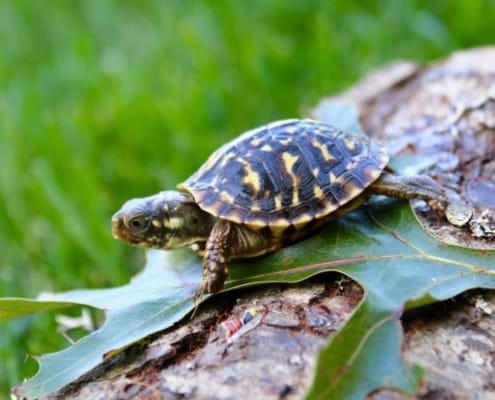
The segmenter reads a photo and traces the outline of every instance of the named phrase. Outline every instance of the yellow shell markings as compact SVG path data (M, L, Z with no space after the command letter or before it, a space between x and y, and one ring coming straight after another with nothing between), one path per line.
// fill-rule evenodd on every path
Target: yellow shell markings
M280 210L282 207L282 195L281 193L277 193L274 197L275 206L275 210Z
M230 151L230 152L224 155L222 159L221 166L221 167L225 167L230 160L235 158L237 156L236 152L232 151Z
M248 226L254 229L255 230L260 230L265 227L267 226L267 222L265 220L259 219L252 219L247 222L245 222L247 226Z
M349 179L349 175L342 175L337 177L333 176L334 180L330 182L332 182L341 185L345 190L346 195L339 204L342 205L346 204L351 199L356 197L362 193L366 184L362 184L363 187L360 187L354 183ZM355 179L362 183L359 177L355 176ZM347 169L350 171L353 169Z
M354 161L350 161L352 162L348 162L345 167L347 170L351 170L355 168L356 166L356 162Z
M273 150L273 149L270 145L266 144L265 144L261 147L261 151L268 152L274 151Z
M302 214L297 217L291 219L291 225L293 225L296 229L297 230L301 230L303 227L305 225L315 217L306 214Z
M254 192L257 193L260 191L261 187L261 183L260 176L252 167L250 163L245 160L241 157L237 157L238 161L243 164L243 168L245 175L243 178L243 183L252 186Z
M251 140L250 144L255 147L259 146L261 143L262 142L261 138L256 138L252 140Z
M355 151L356 147L356 143L355 139L351 138L345 138L343 139L345 147L350 151L352 152Z
M346 203L350 200L348 199L352 199L356 197L363 192L363 189L352 183L348 182L346 183L344 183L346 190L346 192L347 198L345 202Z
M281 158L284 165L285 169L289 174L293 181L292 189L293 191L292 204L295 205L299 203L298 186L299 188L299 178L292 170L294 165L298 161L299 157L292 154L288 152L284 152L281 154Z
M272 233L274 237L281 237L285 231L291 224L292 223L285 219L277 219L279 220L270 221L269 226Z
M381 169L368 169L365 171L368 182L372 183L373 182L377 180L383 172ZM383 164L386 165L386 164L387 163Z
M284 164L284 166L287 171L292 173L292 168L299 158L299 157L288 152L283 152L281 155L282 160Z
M279 139L278 142L279 143L283 146L285 146L289 145L292 141L291 137L286 139Z
M375 154L374 157L376 160L376 164L372 166L368 166L366 169L365 167L363 173L364 175L364 185L368 186L379 178L383 172L383 168L387 165L389 161L389 157L387 152L383 148L379 148L380 154ZM354 164L350 168L348 164L346 167L349 170L355 169L359 163Z
M330 153L327 146L323 144L315 138L314 138L312 139L311 140L311 144L320 151L325 162L326 161L330 161L335 160L334 156Z
M291 134L291 135L296 133L298 131L298 127L296 126L291 126L285 129L286 133Z
M233 204L235 203L235 198L229 192L225 191L221 191L220 194L220 198L224 201L228 203Z
M325 195L323 191L319 185L314 185L313 188L313 192L315 197L319 199L324 199L325 197Z
M251 211L257 212L261 211L261 208L257 202L253 202L251 206Z

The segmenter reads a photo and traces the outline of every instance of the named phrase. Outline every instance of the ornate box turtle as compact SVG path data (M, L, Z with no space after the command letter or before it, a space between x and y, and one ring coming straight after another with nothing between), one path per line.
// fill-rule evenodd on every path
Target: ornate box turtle
M184 191L164 191L149 197L128 200L112 218L113 236L134 245L151 248L170 249L188 245L203 258L203 281L199 294L221 290L228 272L229 261L234 258L259 256L298 240L319 228L330 220L347 213L359 206L371 194L383 194L404 199L417 198L425 200L436 211L445 212L450 207L458 207L460 199L426 176L397 176L387 171L388 155L384 148L362 136L340 130L321 121L293 119L275 122L247 132L219 148L196 173L178 187ZM452 223L462 224L452 217ZM455 214L446 212L447 217Z

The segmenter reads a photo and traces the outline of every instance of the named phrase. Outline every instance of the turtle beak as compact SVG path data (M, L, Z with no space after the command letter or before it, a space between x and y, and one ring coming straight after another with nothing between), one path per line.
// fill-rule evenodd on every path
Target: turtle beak
M136 236L130 232L124 222L124 212L118 211L112 218L111 222L112 236L116 239L121 240L132 245L140 246L144 246L145 242L141 237Z
M112 228L112 236L116 239L123 239L122 235L123 229L123 220L121 217L121 212L118 212L113 215L111 222Z

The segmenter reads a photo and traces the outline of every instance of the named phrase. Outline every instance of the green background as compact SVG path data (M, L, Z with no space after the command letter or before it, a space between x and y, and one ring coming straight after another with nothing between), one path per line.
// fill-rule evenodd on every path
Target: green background
M43 291L59 291L87 287L104 287L125 283L143 264L143 253L112 240L109 229L109 218L124 200L172 188L196 169L213 149L241 132L276 119L301 116L323 96L344 89L376 67L400 58L423 62L441 58L456 49L494 42L495 1L346 1L140 1L10 1L0 0L0 296L33 297ZM0 395L36 369L34 361L25 361L25 354L41 354L59 349L67 343L55 330L53 315L24 318L0 326Z

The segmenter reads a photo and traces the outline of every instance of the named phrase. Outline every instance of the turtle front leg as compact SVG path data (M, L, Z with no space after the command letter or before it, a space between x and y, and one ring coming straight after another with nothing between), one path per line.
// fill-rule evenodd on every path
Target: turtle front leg
M203 277L201 286L195 298L199 298L206 293L213 293L217 292L221 289L228 274L228 268L231 258L257 256L266 253L280 247L280 242L258 232L253 231L243 225L236 224L225 220L218 220L214 225L206 244L203 259Z
M218 291L222 288L228 272L228 264L230 260L232 244L235 240L235 230L230 222L222 220L218 220L213 227L209 237L206 243L205 252L203 259L203 277L199 295L206 293L213 293Z

